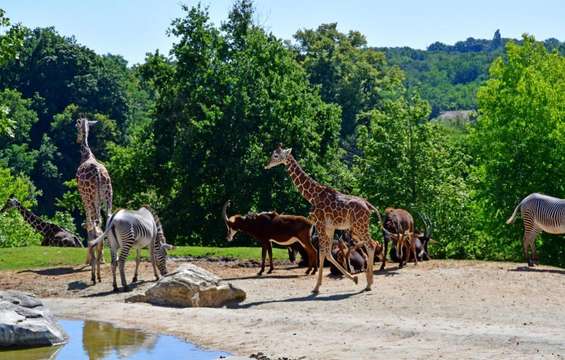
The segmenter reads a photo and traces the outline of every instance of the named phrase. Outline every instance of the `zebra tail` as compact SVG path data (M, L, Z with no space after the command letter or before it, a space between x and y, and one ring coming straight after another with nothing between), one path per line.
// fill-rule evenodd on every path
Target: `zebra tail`
M522 202L520 202L516 207L512 215L506 222L506 224L510 224L514 222L516 218L517 214L517 212L520 208L522 204Z
M113 222L114 216L118 213L116 212L110 217L107 223L107 225L103 233L97 238L93 240L88 242L88 246L90 247L94 247L95 246L102 240L103 240L112 228L113 226Z

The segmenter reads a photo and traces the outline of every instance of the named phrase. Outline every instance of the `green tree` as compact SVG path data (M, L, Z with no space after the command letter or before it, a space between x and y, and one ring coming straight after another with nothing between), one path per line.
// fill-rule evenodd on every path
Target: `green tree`
M25 246L34 244L38 245L41 238L23 219L19 213L15 210L11 210L0 214L0 248L4 247ZM14 176L9 169L0 166L0 206L4 206L8 198L12 194L21 201L23 205L29 208L36 204L35 196L37 195L36 190L27 178L20 176Z
M363 112L380 107L382 103L390 94L399 91L403 80L403 75L397 68L387 66L386 59L384 53L367 47L366 38L360 33L354 30L346 34L337 31L337 23L321 24L316 30L308 29L298 31L294 36L297 42L296 49L299 58L309 77L310 82L320 86L320 94L325 102L339 104L342 110L342 120L341 131L343 138L353 135L357 122L357 116Z
M468 169L466 152L462 144L453 141L444 127L438 124L428 122L429 108L428 104L418 98L399 97L398 99L386 101L382 106L383 110L373 110L363 114L360 119L365 125L359 127L357 145L362 154L355 157L353 170L355 175L357 192L363 195L382 210L386 207L396 207L408 209L414 215L416 223L423 229L419 213L424 214L431 218L434 226L434 237L440 242L431 248L435 255L453 257L476 256L470 242L472 234L469 230L471 224L469 190L466 181Z
M18 26L10 26L10 20L5 15L5 11L0 8L0 66L13 59L18 57L18 53L22 45L23 39L22 29ZM15 126L15 121L9 117L9 109L6 104L0 100L0 136L8 135L13 136L13 130ZM6 30L3 28L9 28Z
M283 171L266 171L262 168L279 141L291 145L303 165L319 180L328 183L337 183L341 171L338 141L340 114L338 107L325 104L316 90L310 86L306 74L283 43L252 22L252 7L249 1L240 1L235 4L227 22L219 29L210 23L207 11L199 6L185 8L186 16L174 21L171 33L177 39L171 52L173 59L171 63L157 54L151 56L140 71L149 83L155 86L156 101L155 120L152 126L155 146L154 168L138 175L148 181L124 173L124 178L137 178L138 182L154 184L158 201L163 204L162 217L171 237L177 237L178 242L214 244L224 242L224 229L219 212L223 203L230 198L236 211L266 210L276 208L293 213L305 213L306 206ZM136 175L138 159L150 159L152 154L142 154L138 157L116 151L114 160L124 159L123 168ZM125 165L128 158L134 162L133 166Z
M490 68L490 78L478 91L479 116L478 123L472 135L477 164L475 172L480 182L477 191L478 206L482 214L481 229L487 242L485 248L491 258L520 258L521 228L505 226L505 221L522 198L533 192L540 192L559 197L565 196L565 142L565 58L556 51L550 53L531 36L524 36L521 46L512 42L507 44L505 56L497 59ZM565 253L560 239L544 235L539 252L543 261L565 265Z

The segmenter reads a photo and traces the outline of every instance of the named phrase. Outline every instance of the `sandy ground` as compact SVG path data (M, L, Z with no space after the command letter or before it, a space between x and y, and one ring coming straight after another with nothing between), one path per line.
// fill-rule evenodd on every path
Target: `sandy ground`
M0 287L30 291L44 298L54 313L59 317L108 321L118 325L177 335L206 347L228 351L238 355L247 355L261 351L272 358L286 357L294 359L374 359L383 358L406 359L430 358L459 359L476 358L548 359L565 357L565 270L542 266L531 270L521 264L465 261L431 261L398 269L391 263L385 272L376 273L373 291L364 293L365 275L360 275L359 286L348 280L325 277L320 294L314 297L310 294L315 277L303 275L304 270L289 265L279 266L275 273L259 278L255 276L257 269L240 267L233 263L197 261L195 263L229 280L247 292L248 300L234 308L211 309L207 308L180 309L125 303L124 298L144 289L152 283L153 277L149 263L142 264L142 281L132 292L125 294L112 294L108 265L104 266L103 283L90 287L88 268L64 268L0 273ZM132 277L133 267L128 265L128 281Z

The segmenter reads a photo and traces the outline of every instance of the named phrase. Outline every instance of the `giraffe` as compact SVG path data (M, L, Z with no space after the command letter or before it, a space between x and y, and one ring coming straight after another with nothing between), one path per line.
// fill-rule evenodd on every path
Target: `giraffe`
M74 247L84 247L78 237L67 230L55 224L43 220L22 205L14 195L10 195L0 213L2 213L10 209L14 208L18 210L26 222L30 224L33 228L43 236L41 244L43 246Z
M78 189L85 209L86 217L85 225L87 232L89 241L95 240L101 233L101 206L104 206L108 220L112 213L112 190L111 179L105 166L97 161L89 147L88 142L89 127L97 123L97 121L90 121L85 118L81 118L76 121L77 133L77 141L80 145L81 160L76 175ZM87 263L91 263L91 281L96 284L95 271L95 264L97 277L99 282L101 281L100 270L100 265L103 255L103 242L96 244L96 255L93 247L88 246Z
M375 211L381 220L378 210L366 200L359 197L343 194L330 187L320 184L310 177L300 166L291 153L291 149L283 149L281 144L272 153L270 161L264 168L269 169L280 164L284 164L295 186L302 195L312 206L309 218L314 223L319 234L319 270L316 284L312 292L317 295L322 282L323 267L324 259L327 259L347 277L357 284L358 280L357 276L353 276L340 264L333 257L331 253L332 240L336 229L343 230L350 230L352 237L357 243L356 247L366 246L368 254L368 265L366 271L367 284L365 290L370 291L373 281L373 266L375 251L380 252L382 248L381 244L372 240L369 229L371 212Z

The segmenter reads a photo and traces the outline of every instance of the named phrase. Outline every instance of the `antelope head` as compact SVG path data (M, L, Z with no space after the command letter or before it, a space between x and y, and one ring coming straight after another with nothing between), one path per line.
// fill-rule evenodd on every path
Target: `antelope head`
M227 234L226 238L228 242L231 242L235 236L237 232L238 231L232 227L235 225L235 219L238 215L228 218L227 213L227 209L230 205L230 201L229 200L223 205L222 212L223 219L227 229Z

